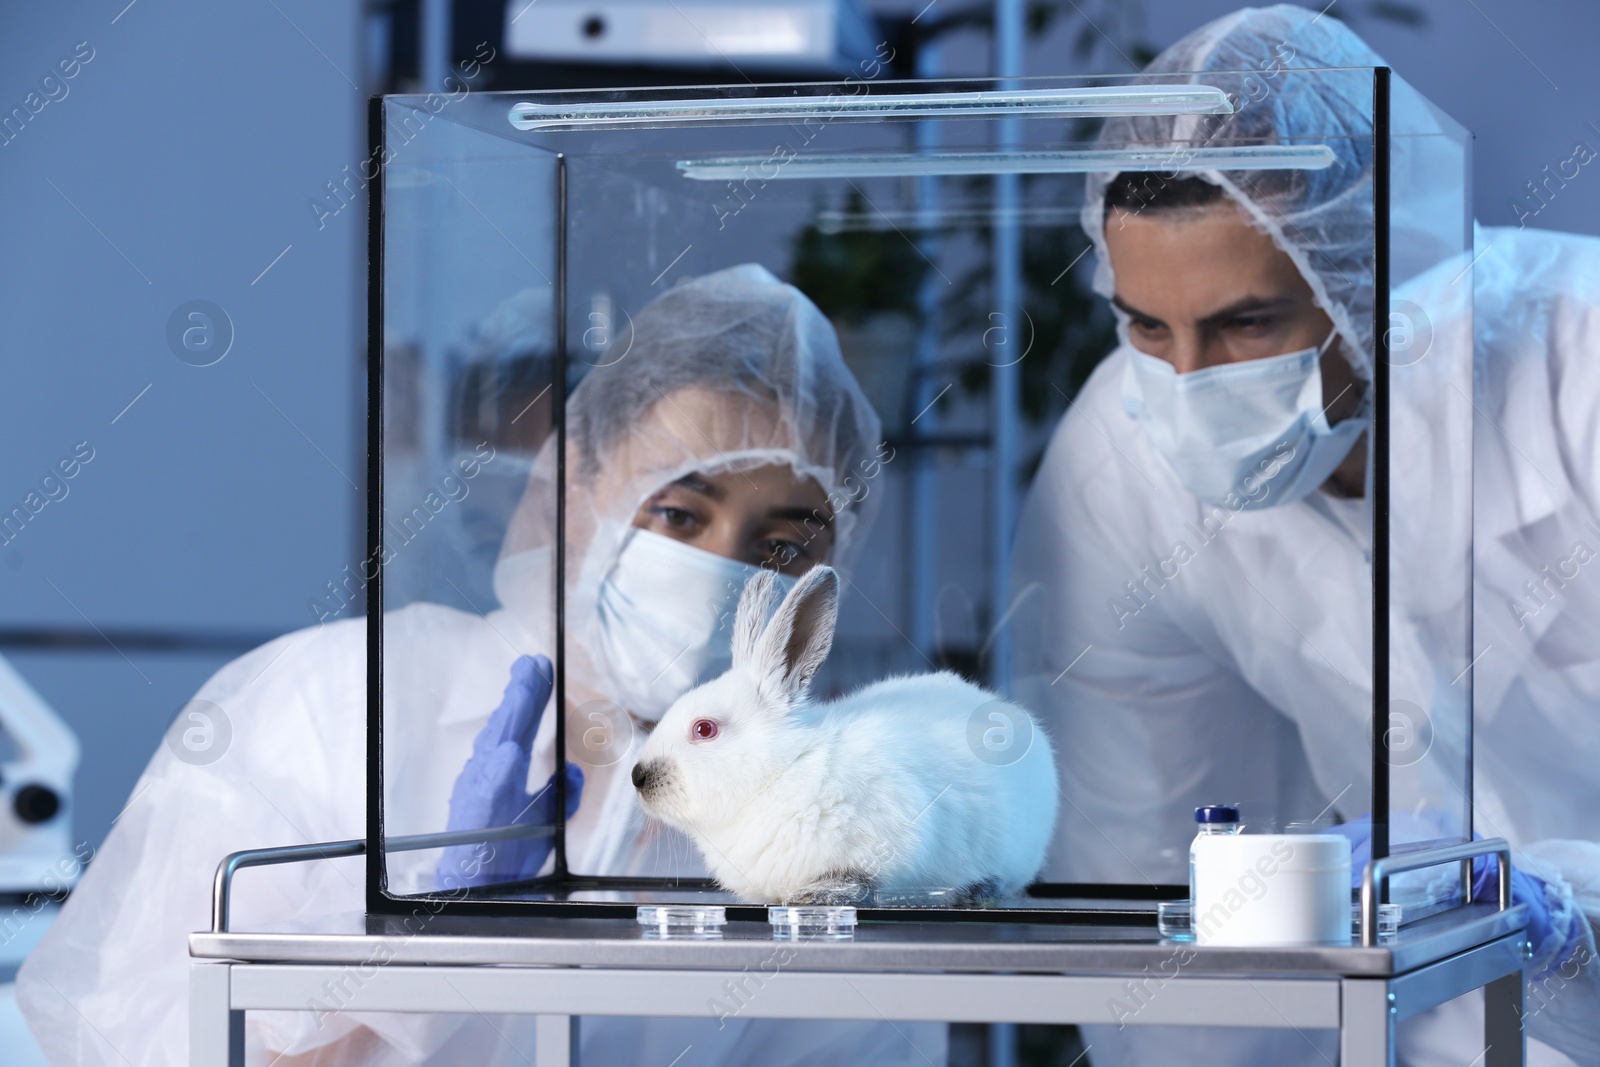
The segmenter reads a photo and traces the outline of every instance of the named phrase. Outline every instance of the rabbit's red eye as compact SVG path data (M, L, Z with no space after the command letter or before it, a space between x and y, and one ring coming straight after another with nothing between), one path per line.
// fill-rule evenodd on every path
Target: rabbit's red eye
M694 722L691 728L691 737L696 740L709 740L715 738L719 732L719 724L713 720L707 719L699 719Z

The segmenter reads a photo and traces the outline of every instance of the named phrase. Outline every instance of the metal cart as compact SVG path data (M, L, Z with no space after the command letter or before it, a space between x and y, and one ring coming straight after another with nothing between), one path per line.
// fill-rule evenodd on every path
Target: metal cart
M1222 948L1163 940L1147 925L1023 925L975 922L864 924L850 941L776 941L766 924L730 922L720 940L650 940L628 919L467 917L454 915L333 917L302 933L229 931L228 900L232 875L243 866L360 853L362 841L234 854L218 869L213 930L192 934L191 1064L195 1067L242 1065L245 1011L299 1009L360 967L360 983L344 982L343 1011L536 1014L537 1067L577 1063L577 1020L584 1015L706 1016L714 1003L731 1004L746 1018L1196 1025L1339 1030L1343 1067L1392 1064L1396 1023L1479 987L1486 991L1483 1067L1512 1067L1525 1062L1522 1026L1525 906L1510 904L1508 846L1497 839L1379 860L1366 871L1362 945L1282 948ZM1388 943L1376 944L1376 902L1388 876L1489 852L1500 857L1500 905L1473 904L1408 924Z

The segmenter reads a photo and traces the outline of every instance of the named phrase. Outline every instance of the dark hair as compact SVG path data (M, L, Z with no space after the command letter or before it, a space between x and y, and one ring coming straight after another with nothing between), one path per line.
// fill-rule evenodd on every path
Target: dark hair
M1114 208L1132 212L1190 209L1208 206L1223 200L1225 194L1220 186L1198 177L1172 177L1156 172L1121 172L1107 184L1104 199L1104 211L1107 216Z

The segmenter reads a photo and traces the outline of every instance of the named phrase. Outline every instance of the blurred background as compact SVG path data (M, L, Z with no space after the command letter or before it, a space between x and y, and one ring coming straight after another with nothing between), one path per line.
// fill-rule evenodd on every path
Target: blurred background
M68 804L71 846L87 857L102 841L152 752L203 679L235 656L283 632L363 612L343 582L364 554L365 396L365 100L373 93L445 91L468 69L471 90L839 79L883 41L894 51L885 77L987 75L993 71L992 7L963 0L801 2L496 0L250 0L225 6L190 0L110 0L0 7L0 368L0 653L77 736L82 756ZM1336 0L1325 9L1360 32L1411 83L1477 135L1473 196L1479 221L1600 234L1600 177L1589 173L1533 192L1580 144L1600 150L1600 71L1590 55L1600 14L1581 0ZM1234 6L1221 0L1046 0L1026 6L1025 74L1131 73L1163 47ZM911 279L895 248L850 230L847 204L838 227L793 249L790 275L863 345L881 346L917 302L916 284L870 291L869 280L837 276L830 258L843 250L874 277ZM1026 473L1065 401L1044 383L1076 386L1107 347L1109 321L1088 298L1086 262L1053 318L1037 322L1040 350L1023 371L1018 466ZM980 674L993 610L958 587L916 591L891 567L864 577L870 593L939 660ZM959 466L978 489L990 476L983 434L986 382L981 370L952 368L948 383L867 382L908 415L932 396L950 432L973 431ZM461 337L454 392L466 412L494 423L471 399L486 388L475 346L492 345L505 364L506 338ZM944 538L940 553L983 557L986 531L977 526ZM778 10L801 12L773 39ZM16 748L0 730L0 765ZM1025 249L1025 290L1035 282Z

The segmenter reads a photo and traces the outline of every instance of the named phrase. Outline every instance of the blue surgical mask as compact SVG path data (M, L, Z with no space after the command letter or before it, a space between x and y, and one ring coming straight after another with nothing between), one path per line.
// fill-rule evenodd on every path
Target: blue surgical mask
M1366 427L1366 419L1353 416L1332 427L1327 421L1321 386L1320 359L1335 335L1331 334L1323 345L1272 357L1225 364L1179 375L1170 363L1129 347L1123 390L1124 408L1143 426L1156 452L1187 490L1203 501L1240 510L1265 508L1298 501L1322 485L1338 467Z

